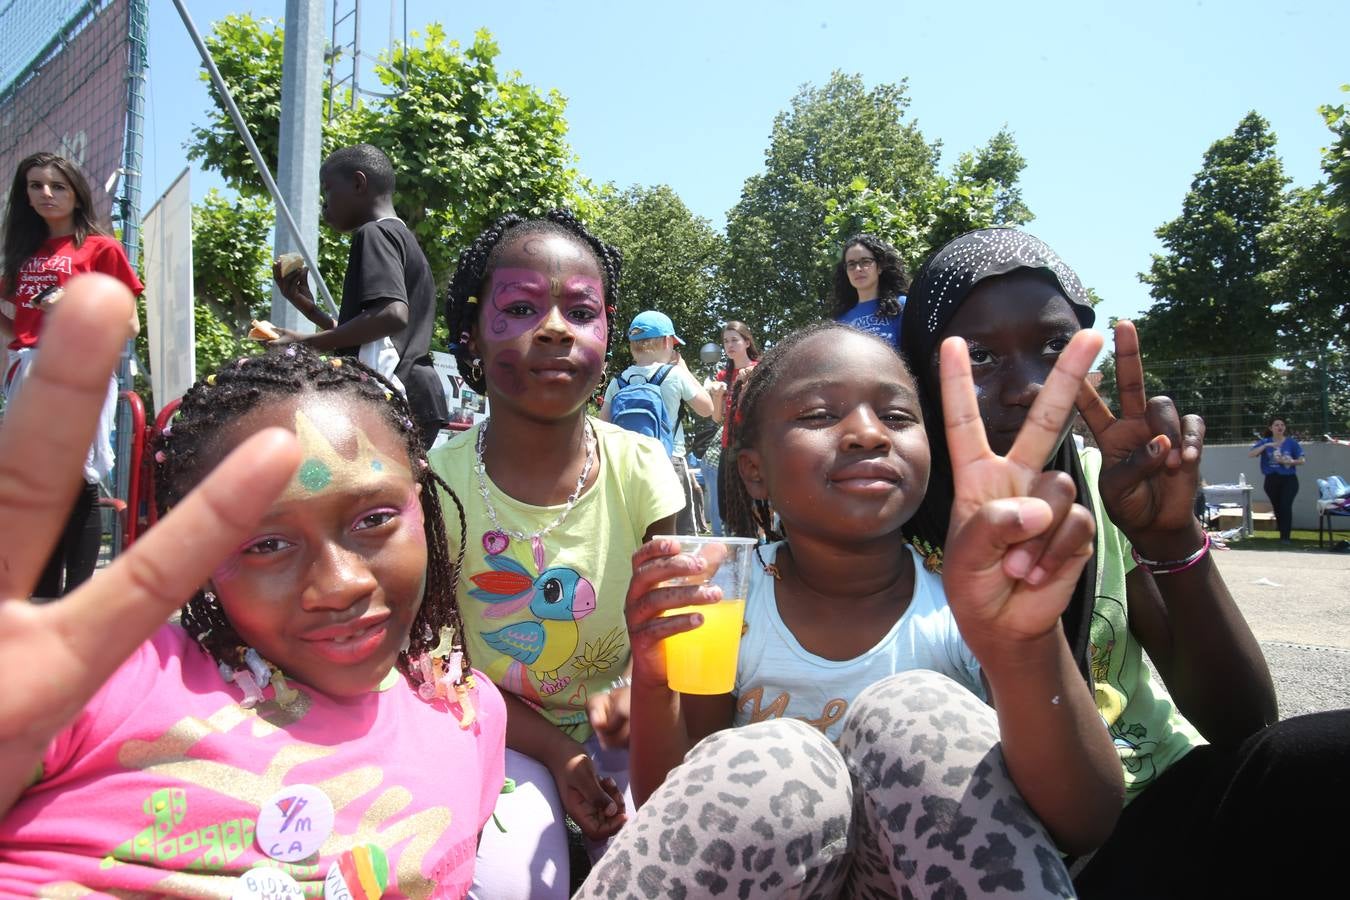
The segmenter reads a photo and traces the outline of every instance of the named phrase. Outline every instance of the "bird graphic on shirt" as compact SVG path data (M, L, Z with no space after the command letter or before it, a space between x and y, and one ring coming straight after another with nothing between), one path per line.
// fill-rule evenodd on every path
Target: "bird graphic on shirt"
M494 631L479 633L489 646L519 663L521 668L507 675L505 686L528 699L532 691L522 670L527 668L537 678L544 694L552 694L562 690L571 678L559 678L559 671L572 657L579 643L579 621L596 609L596 593L592 584L573 569L562 567L546 568L536 576L509 556L497 555L486 559L492 571L470 576L475 588L468 592L470 596L489 605L483 614L489 618L501 618L526 608L535 619L516 622Z

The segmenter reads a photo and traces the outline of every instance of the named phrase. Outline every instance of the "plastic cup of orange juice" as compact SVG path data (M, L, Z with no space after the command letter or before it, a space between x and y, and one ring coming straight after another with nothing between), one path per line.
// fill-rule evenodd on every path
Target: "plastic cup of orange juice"
M688 694L712 695L729 693L734 687L746 596L756 540L752 538L679 536L654 537L653 539L679 541L681 553L702 558L707 562L703 571L667 582L671 585L713 585L721 588L722 598L718 603L682 607L668 611L667 616L697 612L703 616L703 624L691 630L663 640L668 683L672 690Z

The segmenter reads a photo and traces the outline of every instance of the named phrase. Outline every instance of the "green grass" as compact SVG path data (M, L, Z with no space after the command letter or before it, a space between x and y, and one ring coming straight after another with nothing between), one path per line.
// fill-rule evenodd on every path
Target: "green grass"
M1253 536L1233 542L1229 545L1231 549L1267 551L1278 550L1288 551L1295 550L1307 550L1318 551L1317 530L1291 530L1291 544L1280 543L1277 532L1257 531ZM1343 540L1350 540L1350 528L1338 527L1333 540L1328 542L1324 532L1324 544L1320 552L1326 552L1331 542ZM1349 524L1338 520L1337 526Z

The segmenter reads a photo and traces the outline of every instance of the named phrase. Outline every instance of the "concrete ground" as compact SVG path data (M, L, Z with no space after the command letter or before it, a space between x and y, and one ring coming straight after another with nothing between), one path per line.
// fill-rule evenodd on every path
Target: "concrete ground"
M1313 550L1242 550L1240 541L1229 550L1215 553L1215 559L1233 595L1264 651L1276 685L1282 719L1328 709L1350 707L1350 554Z

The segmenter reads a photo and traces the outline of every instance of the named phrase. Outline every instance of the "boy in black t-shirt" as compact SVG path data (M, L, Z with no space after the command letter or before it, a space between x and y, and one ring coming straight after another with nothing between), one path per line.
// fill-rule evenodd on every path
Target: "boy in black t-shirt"
M281 292L295 308L320 330L309 336L277 327L280 338L272 344L304 343L312 348L354 356L402 386L421 432L424 447L429 448L448 419L447 403L429 351L435 316L435 291L430 265L412 233L395 214L393 206L394 174L389 158L376 147L364 143L336 150L319 169L323 216L328 225L341 233L353 233L339 314L336 321L316 305L307 282L308 269L303 266L283 276L280 260L274 264L273 275Z

